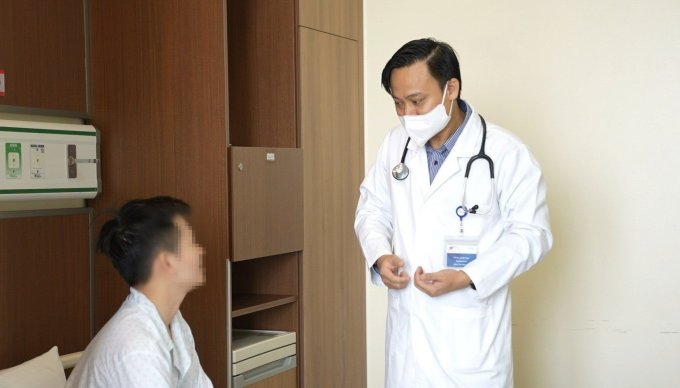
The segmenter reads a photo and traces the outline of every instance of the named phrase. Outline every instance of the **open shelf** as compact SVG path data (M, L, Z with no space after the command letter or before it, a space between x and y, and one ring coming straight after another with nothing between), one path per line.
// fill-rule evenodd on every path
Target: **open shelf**
M249 0L247 1L227 1L228 53L229 133L229 143L234 146L251 147L297 147L296 44L296 16L297 0Z
M296 302L299 298L294 295L281 295L259 294L237 294L233 296L232 305L232 317L237 317L245 315Z

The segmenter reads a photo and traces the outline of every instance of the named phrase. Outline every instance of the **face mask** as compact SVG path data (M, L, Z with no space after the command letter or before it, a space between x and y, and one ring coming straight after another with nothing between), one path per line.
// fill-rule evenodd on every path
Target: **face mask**
M424 146L427 142L444 128L450 120L451 116L451 110L453 106L453 101L447 116L443 103L446 97L447 85L445 85L444 94L442 98L442 102L429 112L422 115L404 115L399 117L402 124L413 143L420 147Z

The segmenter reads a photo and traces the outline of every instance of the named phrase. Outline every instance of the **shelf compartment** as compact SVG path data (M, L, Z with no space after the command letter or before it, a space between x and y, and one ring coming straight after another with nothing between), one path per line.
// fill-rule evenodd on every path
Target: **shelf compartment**
M249 0L247 1L227 1L228 52L229 126L228 124L230 144L237 146L276 147L297 147L296 64L297 20L296 22L297 0Z
M233 296L232 305L232 318L241 316L265 310L284 305L296 302L299 298L294 295L282 295L260 294L237 294Z

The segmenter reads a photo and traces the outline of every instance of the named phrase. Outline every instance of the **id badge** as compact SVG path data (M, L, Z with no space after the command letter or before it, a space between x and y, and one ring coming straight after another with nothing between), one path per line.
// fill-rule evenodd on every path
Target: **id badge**
M455 236L447 237L445 241L445 265L447 268L460 269L464 268L468 264L476 259L478 246L478 238L466 236Z

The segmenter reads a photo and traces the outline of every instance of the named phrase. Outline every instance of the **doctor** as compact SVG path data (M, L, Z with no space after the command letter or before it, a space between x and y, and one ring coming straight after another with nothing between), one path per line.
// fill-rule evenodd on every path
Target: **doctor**
M405 44L388 61L382 73L382 85L392 98L401 123L388 133L379 150L376 161L361 185L355 224L355 230L375 284L389 287L386 341L386 387L513 387L511 335L511 301L509 287L511 280L533 267L552 246L544 179L539 166L525 144L504 129L485 121L471 105L460 99L461 79L458 59L449 44L430 39L420 39Z

